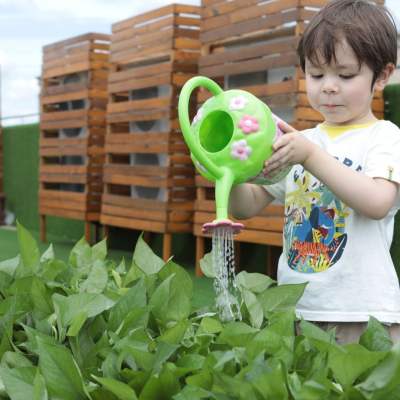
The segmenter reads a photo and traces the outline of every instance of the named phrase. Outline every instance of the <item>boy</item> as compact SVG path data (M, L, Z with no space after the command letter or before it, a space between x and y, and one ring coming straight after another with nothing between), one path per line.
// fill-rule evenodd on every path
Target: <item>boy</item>
M400 339L400 293L398 280L389 252L394 215L400 206L400 130L392 123L376 119L370 109L374 92L383 90L396 65L397 57L397 35L393 19L385 7L376 5L366 0L332 0L316 14L301 37L298 50L301 65L306 77L307 96L311 105L325 117L324 123L300 133L284 122L279 125L286 134L273 144L274 153L265 163L263 173L268 177L274 176L288 166L294 166L286 178L277 184L265 187L247 184L235 185L230 194L229 211L237 219L247 219L256 215L275 198L285 203L284 249L278 265L278 285L309 282L296 308L297 317L310 321L326 331L336 326L336 339L339 344L358 343L360 336L366 329L369 318L373 316L383 323L394 344ZM296 335L301 333L299 322L295 322Z

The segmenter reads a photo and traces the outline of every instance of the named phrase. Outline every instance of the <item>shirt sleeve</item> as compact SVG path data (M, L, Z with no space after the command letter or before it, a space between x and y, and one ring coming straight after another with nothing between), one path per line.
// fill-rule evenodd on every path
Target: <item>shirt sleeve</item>
M388 180L388 181L400 183L400 130L397 126L387 120L382 126L382 128L377 131L371 141L365 163L364 173L372 178L383 178ZM397 195L392 209L400 210L400 190Z

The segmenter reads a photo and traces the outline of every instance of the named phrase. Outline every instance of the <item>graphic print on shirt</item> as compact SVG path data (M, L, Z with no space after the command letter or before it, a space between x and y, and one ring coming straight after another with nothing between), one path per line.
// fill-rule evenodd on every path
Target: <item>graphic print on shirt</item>
M309 274L324 271L333 266L341 257L346 245L347 239L345 218L351 215L345 211L347 207L322 184L300 166L293 176L298 189L287 194L285 200L285 226L284 230L285 240L285 250L287 262L290 268L297 272Z

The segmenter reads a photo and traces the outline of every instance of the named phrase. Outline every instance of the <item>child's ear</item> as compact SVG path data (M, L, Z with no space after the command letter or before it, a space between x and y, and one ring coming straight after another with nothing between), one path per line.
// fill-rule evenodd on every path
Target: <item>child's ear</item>
M388 63L377 79L374 85L374 89L377 91L382 91L385 87L386 86L391 75L392 75L395 68L393 63Z

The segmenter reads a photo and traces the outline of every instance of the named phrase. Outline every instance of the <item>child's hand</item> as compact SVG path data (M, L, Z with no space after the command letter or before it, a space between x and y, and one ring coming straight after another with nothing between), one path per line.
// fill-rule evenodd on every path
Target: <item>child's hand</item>
M315 145L302 134L289 125L281 121L280 120L279 126L285 134L272 145L274 151L273 155L265 162L262 172L267 178L271 178L277 175L289 166L300 164L304 164L311 153Z

